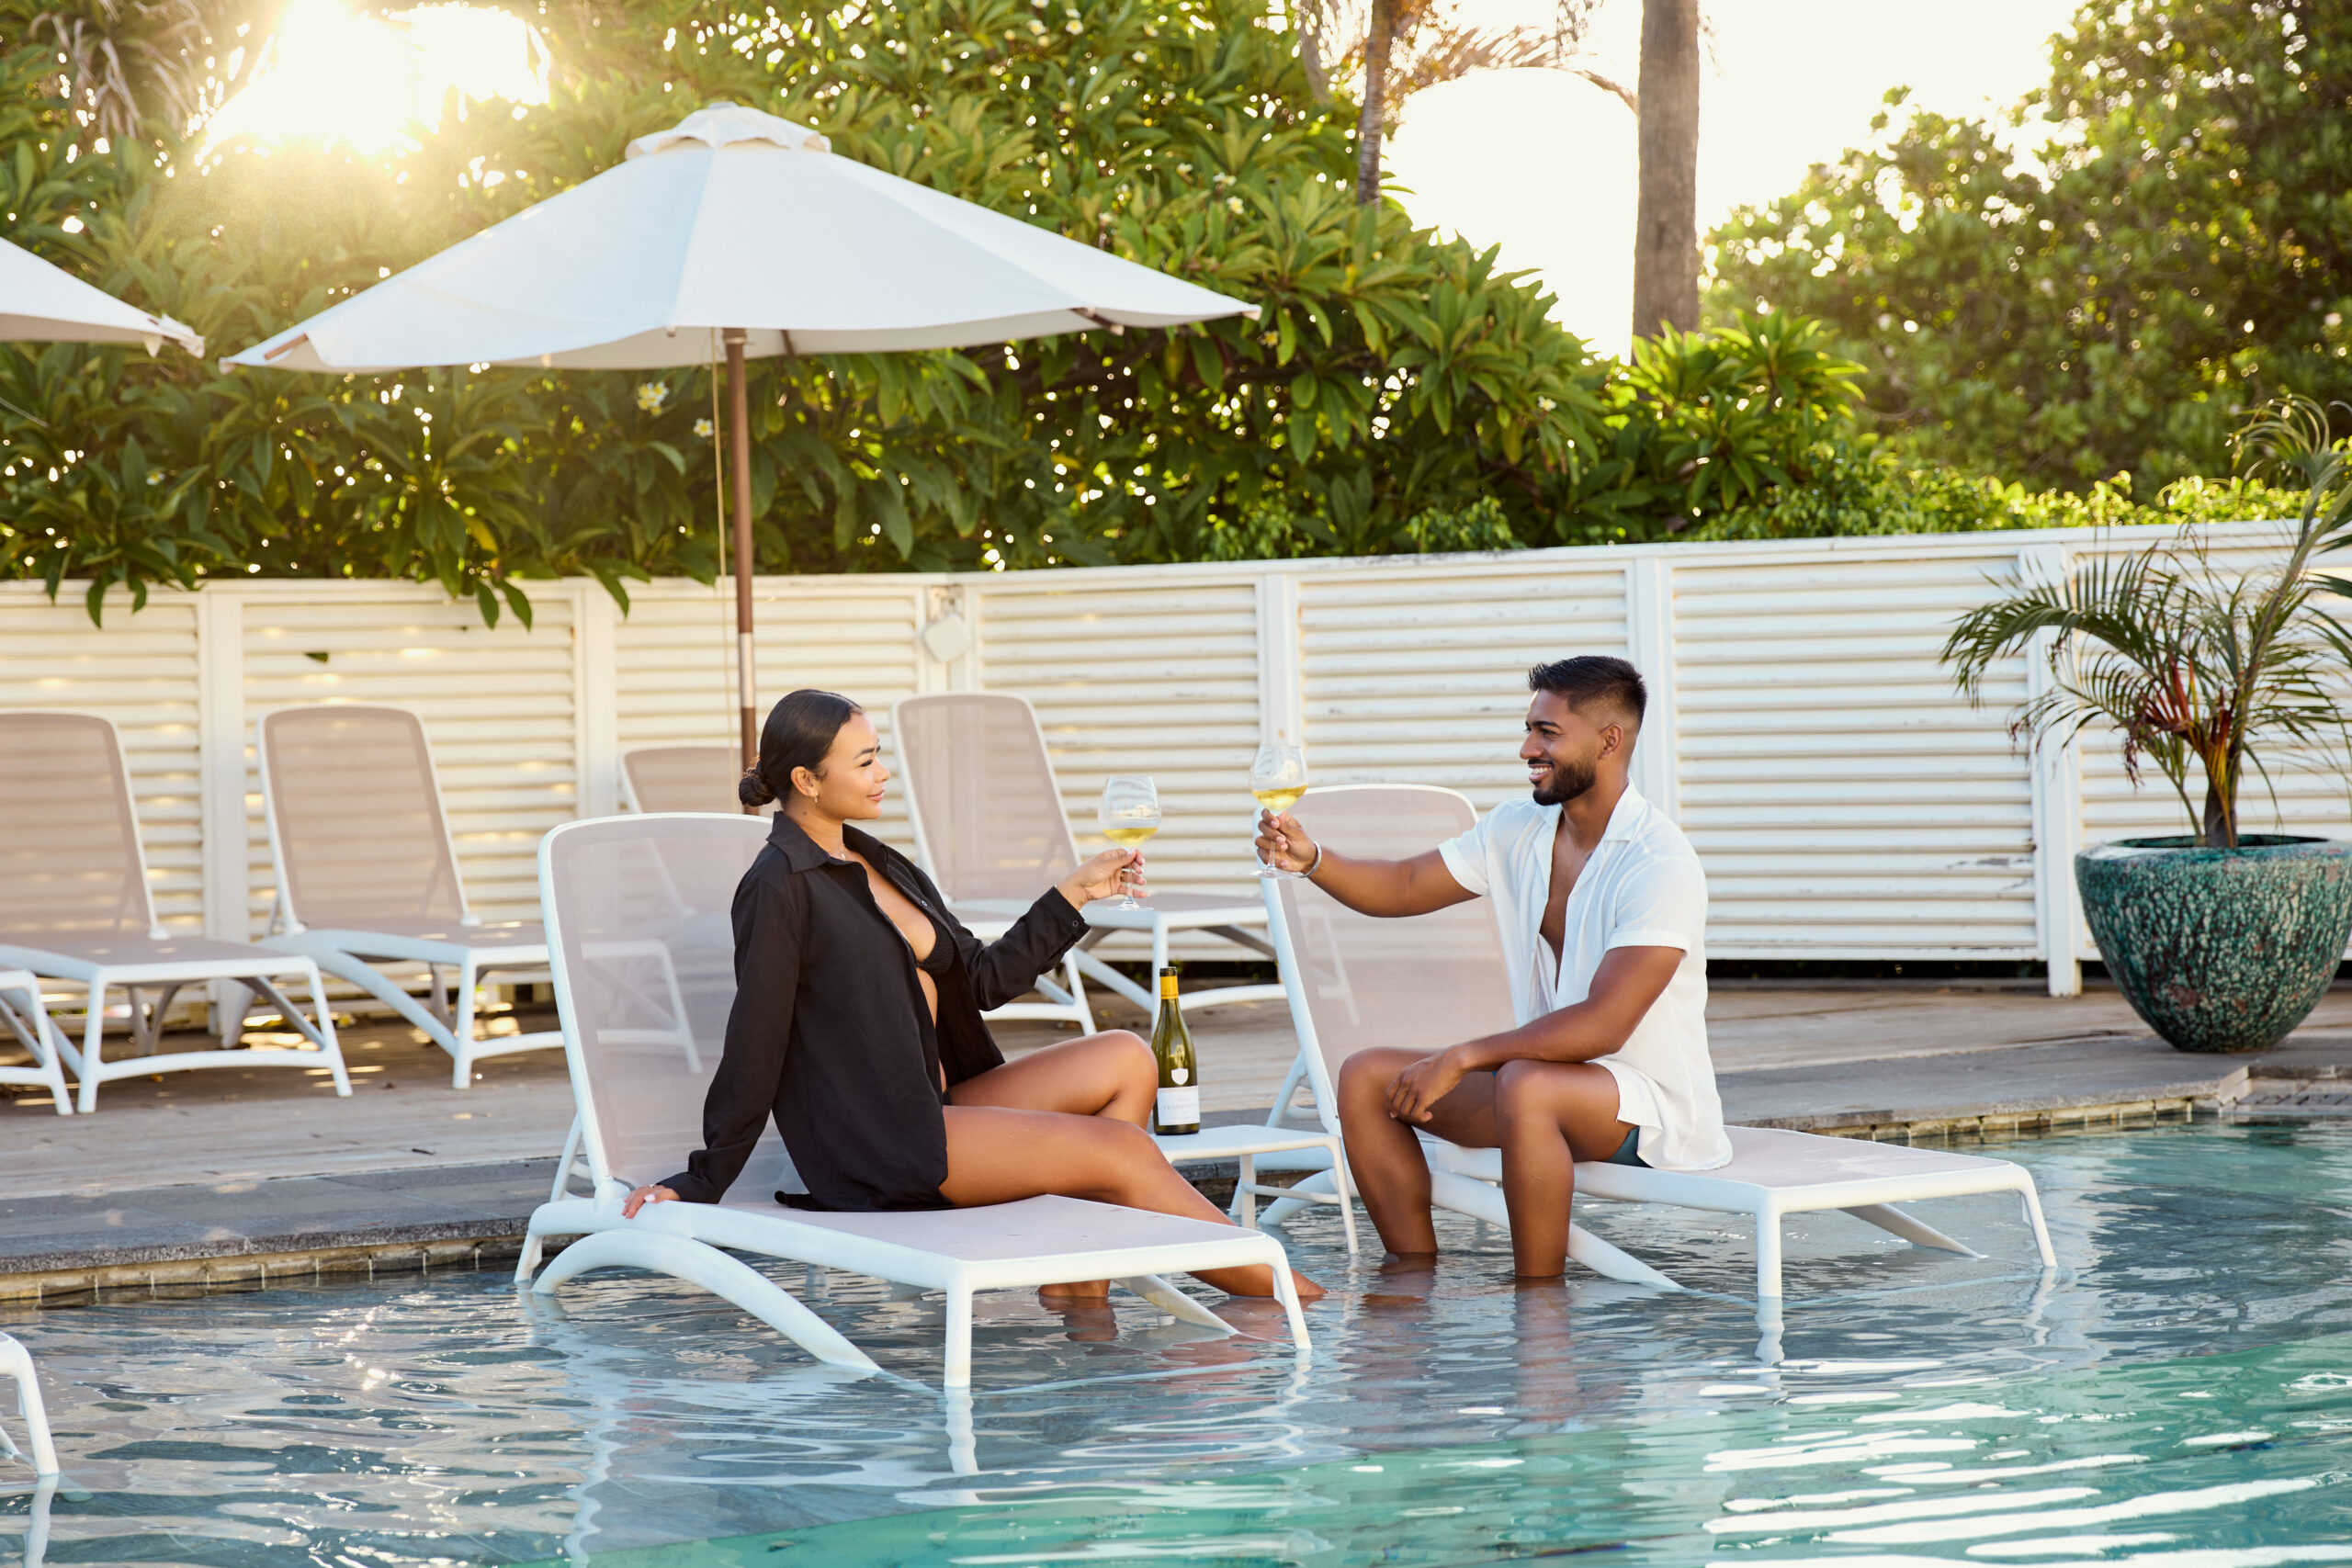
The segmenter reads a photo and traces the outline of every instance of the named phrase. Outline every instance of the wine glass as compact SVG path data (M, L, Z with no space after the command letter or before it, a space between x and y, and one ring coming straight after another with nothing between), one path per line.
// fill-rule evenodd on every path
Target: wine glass
M1099 808L1099 824L1104 836L1122 848L1136 849L1152 837L1161 825L1161 809L1152 778L1121 775L1106 780ZM1136 900L1125 870L1121 874L1123 897L1109 908L1132 911L1145 907Z
M1259 747L1250 774L1250 790L1264 809L1278 814L1287 810L1306 792L1307 777L1302 749L1277 741ZM1260 861L1254 875L1264 878L1295 877L1300 874L1278 869Z

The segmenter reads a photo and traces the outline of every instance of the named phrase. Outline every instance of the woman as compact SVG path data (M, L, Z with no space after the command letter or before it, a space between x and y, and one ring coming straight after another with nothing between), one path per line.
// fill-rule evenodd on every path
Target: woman
M979 1014L1028 990L1089 929L1079 908L1118 892L1141 854L1119 848L1099 854L1039 897L998 942L984 945L956 921L933 881L902 855L848 824L878 818L888 779L874 726L860 706L835 694L802 689L776 703L763 726L759 761L738 788L748 807L782 799L768 842L739 886L733 908L738 991L704 1116L705 1143L681 1173L631 1193L624 1214L662 1201L718 1201L741 1171L772 1114L809 1192L795 1205L843 1212L974 1206L1054 1193L1211 1221L1226 1219L1161 1156L1146 1130L1158 1086L1151 1051L1135 1033L1118 1030L1046 1047L1005 1064ZM1271 1270L1261 1267L1204 1271L1199 1279L1233 1295L1272 1295ZM1107 1280L1046 1288L1047 1297L1085 1300L1107 1296ZM1303 1297L1322 1293L1300 1278Z

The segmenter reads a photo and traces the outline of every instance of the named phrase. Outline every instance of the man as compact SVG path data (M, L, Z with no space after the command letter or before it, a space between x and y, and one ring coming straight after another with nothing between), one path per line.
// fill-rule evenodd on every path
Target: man
M1467 1147L1499 1147L1517 1275L1544 1280L1564 1272L1575 1161L1606 1160L1672 1169L1713 1169L1731 1159L1705 1036L1704 875L1683 833L1630 786L1627 772L1646 702L1640 673L1623 659L1583 655L1536 667L1521 749L1532 797L1498 806L1462 836L1405 861L1360 860L1315 842L1290 815L1261 814L1257 847L1269 864L1305 874L1347 907L1376 917L1418 915L1481 896L1494 897L1519 1027L1427 1055L1406 1049L1367 1049L1347 1058L1338 1088L1344 1141L1354 1181L1390 1254L1408 1263L1434 1256L1429 1172L1415 1127Z

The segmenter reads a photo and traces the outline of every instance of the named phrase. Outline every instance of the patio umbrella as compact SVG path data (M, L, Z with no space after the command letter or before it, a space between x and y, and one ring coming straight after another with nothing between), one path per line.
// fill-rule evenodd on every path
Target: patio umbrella
M815 130L751 108L721 103L692 114L674 129L632 141L623 164L509 219L235 356L225 363L345 373L453 365L639 369L705 365L724 353L729 393L738 659L746 765L758 749L752 686L750 449L743 362L751 356L950 348L1099 328L1157 327L1256 312L1256 308L838 155Z
M204 352L203 339L180 322L137 310L12 243L0 239L0 341L32 342L140 343L153 355L167 338L199 357Z

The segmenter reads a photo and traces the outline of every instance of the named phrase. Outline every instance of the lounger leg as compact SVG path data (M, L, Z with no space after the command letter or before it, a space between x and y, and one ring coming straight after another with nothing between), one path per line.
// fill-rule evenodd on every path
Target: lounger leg
M1077 1013L1077 1021L1082 1034L1094 1033L1094 1025L1079 964L1078 954L1074 951L1064 957L1064 967L1071 1003Z
M871 1371L880 1371L870 1359L784 1290L743 1263L716 1248L686 1237L634 1229L599 1232L573 1241L539 1276L533 1287L535 1293L550 1294L564 1281L591 1269L626 1266L665 1273L714 1292L763 1321L825 1363ZM968 1330L968 1295L965 1313Z
M1261 1226L1278 1224L1308 1205L1306 1194L1334 1192L1333 1173L1328 1170L1311 1173L1294 1185L1290 1191L1303 1196L1278 1198L1268 1205L1260 1219Z
M458 1046L453 1072L454 1086L460 1089L468 1089L471 1083L475 1046L473 1028L476 993L479 978L475 957L469 951L459 965L459 984L451 1032Z
M43 1075L43 1081L51 1089L53 1109L61 1115L73 1114L73 1097L64 1081L59 1054L50 1034L46 1012L37 990L26 998L22 1014L11 998L25 993L0 993L0 1022L30 1054L36 1069Z
M429 1040L454 1056L458 1054L458 1043L437 1008L428 1008L367 962L340 953L311 953L315 964L324 973L332 974L356 986L393 1010L403 1021L424 1032ZM437 969L434 985L438 988Z
M1283 1306L1298 1359L1303 1362L1311 1358L1311 1343L1302 1306L1286 1257L1279 1257L1271 1262L1271 1271L1278 1298Z
M1115 1282L1180 1321L1214 1329L1227 1337L1239 1331L1160 1276L1140 1276L1120 1280Z
M1308 1075L1303 1049L1294 1057L1284 1079L1275 1098L1267 1122L1271 1126L1280 1126L1284 1124L1291 1111L1296 1090Z
M529 1283L544 1255L543 1238L535 1223L528 1227L519 1253L514 1279L517 1286Z
M17 1386L19 1410L28 1427L32 1463L38 1476L55 1476L60 1468L33 1362L28 1351L11 1336L0 1333L0 1376L13 1376Z
M968 1389L971 1380L972 1293L968 1288L959 1286L948 1289L945 1301L944 1385L949 1390Z
M1235 1217L1243 1229L1258 1229L1255 1156L1243 1155L1238 1157L1238 1175L1234 1201L1238 1212Z
M582 1118L576 1112L560 1156L549 1201L560 1201L567 1196L574 1161L580 1150L584 1133Z
M94 1113L96 1091L102 1074L102 1044L105 986L102 980L93 980L88 987L84 1045L75 1066L79 1086L79 1111L85 1114Z
M314 1020L307 1020L289 997L272 980L256 976L249 982L279 1009L282 1019L320 1049L331 1072L339 1096L348 1097L351 1091L347 1072L323 993L323 980L313 964L305 977L310 988Z
M1358 1255L1360 1249L1354 1213L1355 1201L1351 1177L1346 1165L1344 1150L1336 1152L1330 1174L1332 1178L1348 1252L1351 1257Z
M1972 1258L1983 1256L1893 1205L1874 1204L1846 1208L1844 1213L1900 1236L1918 1246L1947 1251Z
M2018 1189L2026 1215L2033 1232L2041 1265L2046 1269L2056 1269L2058 1265L2045 1224L2036 1188L2030 1175L2020 1172L2020 1185Z
M1781 1214L1773 1211L1760 1211L1755 1214L1755 1238L1758 1301L1777 1301L1782 1299Z

